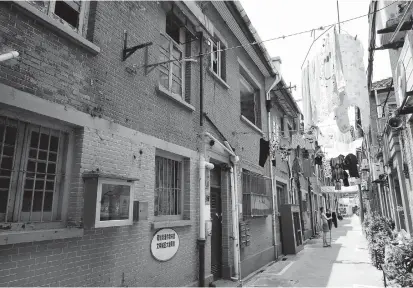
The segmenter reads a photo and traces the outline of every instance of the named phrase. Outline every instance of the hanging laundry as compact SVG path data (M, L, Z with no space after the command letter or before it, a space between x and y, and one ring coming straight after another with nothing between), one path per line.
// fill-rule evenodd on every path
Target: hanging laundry
M349 183L349 177L348 173L344 170L343 175L344 173L343 184L345 187L349 187L350 186Z
M344 156L342 155L337 156L339 157L333 158L330 161L330 162L332 174L332 179L336 181L338 181L344 178L344 172L343 168L344 160Z
M332 177L332 173L330 164L330 160L324 157L322 160L323 162L323 167L324 175L326 178L330 178Z
M350 153L345 158L345 164L346 170L349 170L350 177L360 178L357 165L358 163L357 157L354 154Z
M338 56L338 64L342 66L342 70L345 82L345 95L342 105L344 107L357 106L360 110L362 126L365 131L367 130L370 125L370 109L369 96L367 87L367 83L365 79L365 72L363 58L363 54L364 52L361 41L347 34L339 34L337 37L337 42L339 46L337 50Z
M304 129L306 129L312 125L313 125L312 114L311 96L310 93L309 71L310 67L308 61L304 66L303 70L302 71L302 91L303 107L304 125Z
M303 162L303 176L306 177L311 177L312 175L311 170L312 170L311 168L312 164L311 166L311 161L308 159L304 159Z
M262 138L260 140L260 148L259 161L259 165L262 167L266 166L265 165L265 163L269 155L270 147L270 143Z

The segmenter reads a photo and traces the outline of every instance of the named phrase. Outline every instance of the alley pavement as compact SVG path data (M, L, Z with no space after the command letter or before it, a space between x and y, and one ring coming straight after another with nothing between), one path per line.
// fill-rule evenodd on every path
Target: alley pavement
M363 234L359 218L354 215L353 217L344 219L338 222L338 228L332 228L331 239L332 237L332 247L323 248L322 242L322 238L314 239L310 240L303 250L296 255L287 255L285 261L279 261L266 268L263 272L256 275L243 284L244 287L355 287L384 287L382 279L382 273L371 264L367 246L367 242Z

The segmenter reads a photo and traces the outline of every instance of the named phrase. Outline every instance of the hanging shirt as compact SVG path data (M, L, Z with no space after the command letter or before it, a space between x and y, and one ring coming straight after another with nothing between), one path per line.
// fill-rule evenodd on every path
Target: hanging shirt
M358 162L357 157L353 154L349 153L345 158L345 166L347 170L349 170L350 177L353 177L360 178L357 166Z
M342 155L337 156L339 157L333 158L330 161L332 176L333 180L338 181L344 178L344 172L343 168L344 162L344 156Z

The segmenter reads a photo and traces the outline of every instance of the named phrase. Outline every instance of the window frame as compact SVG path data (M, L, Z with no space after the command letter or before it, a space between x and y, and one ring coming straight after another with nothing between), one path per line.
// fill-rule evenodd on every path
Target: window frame
M247 78L240 73L239 77L239 81L241 85L242 85L250 92L253 97L254 107L254 121L251 121L247 116L243 114L242 107L241 108L241 116L245 117L248 121L249 121L255 126L260 129L257 124L258 120L257 106L256 99L257 93L259 93L259 89L257 92L257 88L252 84L248 80ZM242 102L242 99L241 99L240 100L240 106ZM240 93L241 93L241 89L240 88ZM240 99L241 97L241 95L240 94Z
M74 148L74 132L73 128L60 123L57 121L50 122L43 117L26 111L12 109L0 111L0 116L17 122L18 128L16 139L21 142L16 144L15 148L17 151L14 156L14 165L18 165L19 169L13 169L11 183L14 183L14 187L10 186L9 191L12 193L15 204L9 205L8 210L12 207L12 212L8 211L9 215L13 217L11 220L6 219L0 222L0 224L11 227L10 231L21 230L21 226L26 223L30 223L30 227L25 230L36 230L47 229L64 228L67 222L67 216L69 205L70 184L71 180ZM54 189L59 191L54 195L52 207L52 213L55 213L51 220L34 222L30 220L21 220L22 207L23 203L25 173L20 175L20 170L26 171L28 157L27 153L30 148L28 140L31 134L27 132L30 129L39 131L39 126L44 129L49 130L58 130L62 138L59 142L58 158L60 159L59 164L56 164L56 171L64 171L61 176L59 181L56 180Z
M126 180L113 179L102 177L103 178L98 178L96 201L96 206L95 223L94 227L97 228L115 227L133 225L133 214L134 192L134 183ZM100 220L100 212L102 196L102 184L130 186L129 205L129 215L128 219L120 220Z
M181 54L181 59L185 58L186 46L185 44L186 40L186 32L184 27L179 28L179 37L181 43L177 43L171 36L167 34L166 29L166 23L165 25L165 30L160 32L161 36L166 38L169 42L169 59L165 61L173 60L173 51L175 46ZM175 95L179 98L183 98L181 100L186 102L185 99L185 66L183 61L179 61L181 66L181 94L177 94L172 92L173 72L173 68L174 62L170 62L165 64L169 66L168 71L168 87L164 87L159 80L158 82L158 86L165 90L168 93ZM159 68L158 67L159 73L162 73ZM161 45L159 49L162 49Z
M42 1L47 3L49 5L45 8L48 10L44 11L39 9L41 12L45 14L52 19L60 22L65 26L70 28L75 31L79 34L83 34L82 33L84 26L84 18L86 11L87 6L87 1L80 0L79 14L78 19L77 27L74 27L67 22L59 16L55 14L55 8L57 0L49 0L47 1ZM36 7L37 8L33 3L29 3L32 5ZM69 1L65 1L63 0L63 2L71 2Z
M181 156L165 151L161 150L157 150L155 154L154 173L154 196L153 200L154 206L154 210L153 214L155 221L176 220L184 220L184 212L185 206L184 208L185 201L184 203L185 185L185 158ZM160 157L166 159L172 160L181 163L181 172L180 170L181 177L181 181L180 202L179 200L180 206L180 210L178 215L155 215L155 192L157 188L156 185L156 175L157 171L156 162L156 157Z
M227 77L226 70L226 50L224 50L228 47L228 43L225 40L223 36L216 30L215 30L212 37L209 37L208 42L209 47L210 51L210 57L209 69L212 74L221 82L226 86ZM213 66L215 57L213 52L214 44L217 46L217 71L214 71ZM230 87L225 87L228 88Z

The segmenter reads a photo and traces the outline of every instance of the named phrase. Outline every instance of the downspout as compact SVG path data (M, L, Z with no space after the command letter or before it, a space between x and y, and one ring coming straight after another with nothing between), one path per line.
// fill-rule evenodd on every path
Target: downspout
M277 239L276 220L276 216L275 210L276 208L278 213L278 207L276 194L276 190L274 186L274 179L272 163L269 164L270 169L271 188L272 200L272 207L273 205L272 214L272 219L273 235L274 235L273 239L273 243L275 250L275 259L278 259L278 250ZM271 109L271 94L270 96L271 91L281 80L280 74L276 74L275 80L270 87L266 92L266 98L267 120L268 124L267 126L269 141L271 141L273 137L272 132Z
M205 218L205 170L206 168L210 169L214 168L213 164L205 162L205 156L206 152L204 138L205 137L201 136L201 147L199 159L199 205L200 209L199 224L199 237L197 243L198 244L199 262L198 287L205 287L205 244L206 240L205 233L206 235ZM200 47L199 53L200 61L200 126L203 130L203 53L202 49L203 39L203 33L199 31Z
M307 178L308 184L308 192L309 198L310 212L311 222L312 236L315 236L314 223L313 209L312 199L311 186L310 177Z
M241 281L241 274L240 263L241 265L240 256L239 233L239 224L238 226L239 220L238 203L237 176L237 172L236 165L239 160L238 156L232 156L233 167L230 168L231 188L231 194L232 202L231 200L232 220L233 224L232 226L233 234L232 239L233 237L234 264L234 276L230 278L235 281Z
M227 141L225 141L224 144L232 153L231 158L232 166L230 170L231 176L230 174L231 182L231 196L232 202L231 200L232 220L233 224L232 226L233 232L232 241L233 239L234 262L234 276L230 278L234 281L241 281L241 259L240 254L239 231L239 212L238 207L239 203L238 198L238 193L237 170L237 165L239 161L239 157L235 155L233 150Z
M205 287L205 244L206 240L205 233L206 235L205 218L205 175L206 169L210 170L214 168L213 164L205 161L204 153L201 153L199 163L199 177L200 181L199 186L200 187L199 198L200 213L199 218L200 219L199 228L198 248L199 252L199 287ZM203 142L203 152L205 152L205 145Z

